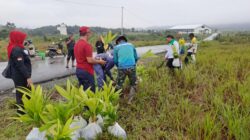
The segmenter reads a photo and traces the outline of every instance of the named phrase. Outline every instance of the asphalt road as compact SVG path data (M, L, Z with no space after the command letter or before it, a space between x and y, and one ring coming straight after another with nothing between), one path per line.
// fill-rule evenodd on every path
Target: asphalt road
M214 33L208 37L203 40L205 41L211 41L215 39L219 34L220 33Z
M47 58L44 60L32 60L32 79L34 83L40 83L67 76L72 75L75 73L75 68L71 68L67 69L65 68L66 64L66 57L61 57L59 56L53 59ZM149 50L152 50L153 53L157 54L165 51L165 45L161 45L159 46L152 46L136 48L139 56L143 54ZM4 91L8 90L14 87L14 84L12 80L8 79L5 79L0 73L0 93ZM7 62L0 62L0 72L2 72L7 65Z

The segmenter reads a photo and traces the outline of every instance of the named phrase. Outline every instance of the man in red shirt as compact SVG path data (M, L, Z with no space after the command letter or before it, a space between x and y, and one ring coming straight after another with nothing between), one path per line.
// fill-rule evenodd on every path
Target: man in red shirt
M93 67L94 64L99 64L104 65L106 62L102 60L97 60L93 58L93 52L92 47L88 42L89 37L90 39L91 33L89 27L84 26L82 27L81 27L79 31L80 35L80 39L78 41L75 45L74 49L74 53L76 60L77 65L76 74L77 77L79 82L79 85L84 87L84 90L86 90L90 87L91 91L95 92L94 70Z

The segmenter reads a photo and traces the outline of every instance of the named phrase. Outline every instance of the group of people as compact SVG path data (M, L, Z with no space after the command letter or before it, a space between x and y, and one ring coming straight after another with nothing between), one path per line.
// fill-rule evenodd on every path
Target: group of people
M65 42L68 48L68 52L67 63L66 68L70 68L69 67L70 58L72 61L72 67L76 67L76 74L79 84L79 86L83 86L84 90L90 89L91 91L95 92L96 88L95 84L94 73L96 74L98 88L101 90L108 76L113 83L115 83L116 90L122 89L124 83L127 76L129 79L131 87L129 97L129 101L131 101L135 93L136 89L136 66L138 59L139 59L135 48L133 44L129 43L126 37L122 35L118 37L115 42L117 44L113 47L110 43L109 48L105 50L103 42L99 39L96 44L97 55L93 55L93 48L89 42L89 38L91 37L92 33L89 27L84 26L80 27L79 31L80 39L76 42L72 34ZM29 88L33 83L31 79L32 69L31 62L28 51L25 49L24 42L26 38L26 34L20 31L15 30L10 32L9 37L9 44L7 48L8 52L10 77L14 82L16 88L20 87L24 87ZM171 34L166 37L167 43L167 52L165 56L167 63L167 67L171 69L180 68L181 66L181 58L180 56L185 54L184 46L186 46L185 41L181 38L179 38L179 43ZM197 49L197 41L194 34L190 34L191 43L187 47L187 55L185 59L185 63L189 63L196 53ZM16 98L17 104L22 105L22 94L18 89L16 92ZM111 73L111 69L116 66L117 68L117 78L115 79ZM74 64L74 60L76 60L76 66Z
M79 32L80 34L80 38L74 47L74 53L76 60L76 74L79 84L83 86L85 90L89 88L94 92L96 88L95 86L94 73L96 73L98 87L100 90L103 86L107 76L113 81L116 82L116 90L122 89L123 84L127 75L129 79L131 87L135 87L136 83L136 65L138 58L137 53L135 48L132 44L127 42L127 38L124 36L119 36L116 40L116 46L113 48L111 44L106 51L103 45L104 45L100 40L96 43L97 53L94 57L93 54L93 49L91 45L88 41L92 33L91 32L90 28L84 26L80 28ZM118 72L117 79L115 80L112 75L111 70L116 65Z
M101 89L106 81L108 76L112 82L116 84L116 90L121 89L127 75L129 79L131 86L135 88L136 82L136 65L138 58L137 53L135 48L132 44L128 42L127 38L124 36L119 36L116 40L116 45L114 48L110 41L108 48L105 49L103 41L99 38L95 45L97 54L93 56L93 48L89 42L88 42L91 35L91 29L85 26L80 28L79 32L80 38L75 44L75 42L72 35L66 40L66 44L68 49L68 53L67 62L66 68L69 68L69 63L72 59L72 67L74 67L74 61L76 58L76 74L79 84L83 86L85 90L89 88L94 92L96 88L95 83L94 74L96 74L98 88ZM118 72L117 79L115 80L110 70L115 66L117 66Z
M177 40L173 37L175 36L169 35L167 37L167 45L166 49L167 49L166 53L165 58L167 62L166 66L170 69L172 70L175 69L179 69L181 68L183 64L182 65L183 60L183 56L186 55L184 60L185 64L192 63L194 63L196 60L195 56L197 52L197 46L198 48L197 40L193 33L191 33L190 32L189 37L191 41L190 43L185 43L185 39L179 36L178 37L179 40Z

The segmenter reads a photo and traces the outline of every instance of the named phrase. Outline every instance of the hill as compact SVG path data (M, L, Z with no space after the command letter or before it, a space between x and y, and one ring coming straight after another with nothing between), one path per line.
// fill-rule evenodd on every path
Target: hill
M250 23L242 23L238 24L224 24L212 25L210 26L221 31L250 31Z

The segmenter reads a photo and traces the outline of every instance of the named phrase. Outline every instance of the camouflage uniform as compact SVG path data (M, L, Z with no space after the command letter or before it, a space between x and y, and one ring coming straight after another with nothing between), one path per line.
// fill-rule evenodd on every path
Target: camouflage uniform
M118 69L117 85L116 88L117 90L122 89L123 84L126 78L127 75L128 77L130 82L130 86L133 87L137 86L136 85L136 68L134 67L135 68L122 69Z

